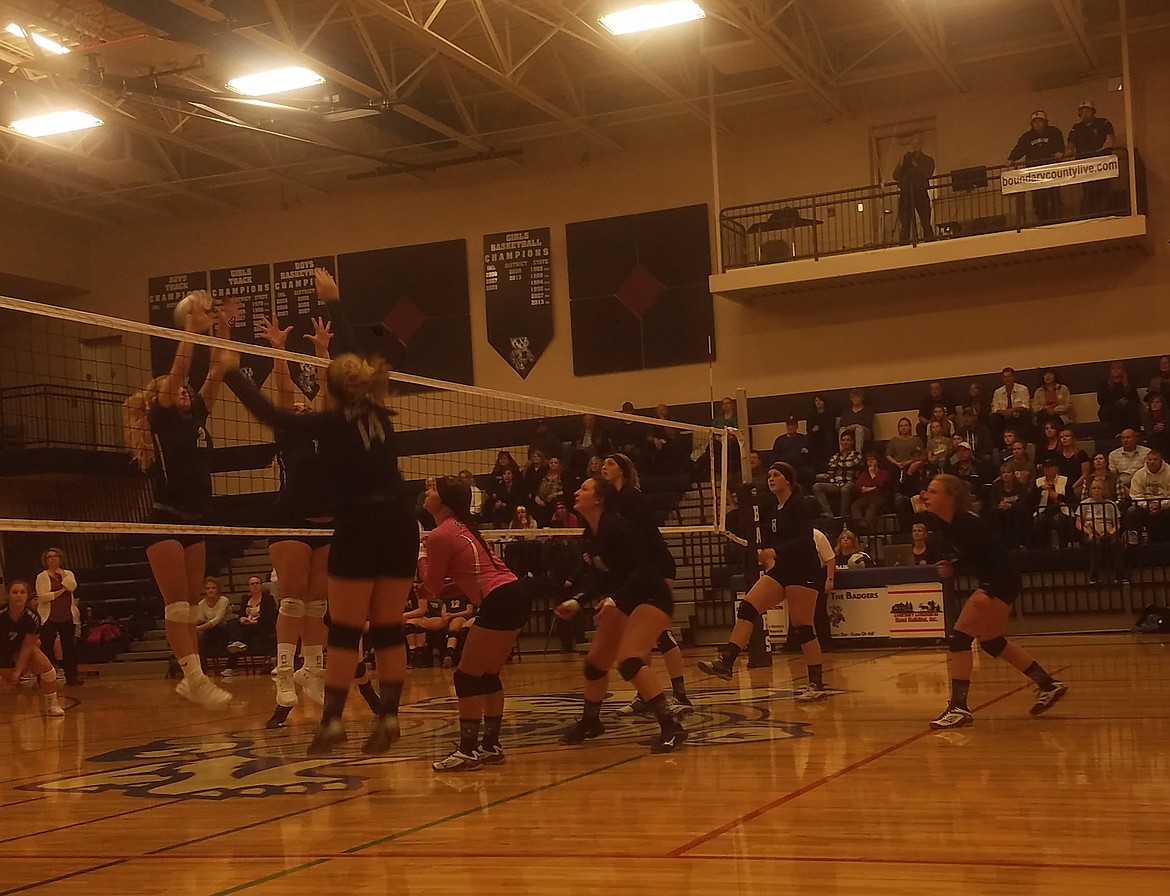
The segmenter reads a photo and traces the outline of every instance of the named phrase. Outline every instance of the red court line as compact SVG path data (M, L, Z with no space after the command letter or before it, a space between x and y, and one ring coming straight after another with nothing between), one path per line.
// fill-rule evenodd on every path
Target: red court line
M670 851L667 855L672 858L677 858L698 847L777 808L856 770L862 768L935 732L927 727L896 743L883 748L845 767L811 782L730 821ZM1034 685L1029 681L975 707L974 711L982 710ZM1064 670L1061 666L1054 674Z

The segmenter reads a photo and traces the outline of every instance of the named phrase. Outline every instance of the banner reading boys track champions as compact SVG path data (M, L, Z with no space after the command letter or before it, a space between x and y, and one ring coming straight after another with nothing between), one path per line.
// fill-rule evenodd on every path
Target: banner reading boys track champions
M553 313L551 290L550 228L490 234L484 237L484 260L488 343L525 380L550 343L553 335Z
M1114 179L1120 177L1120 165L1117 155L1105 155L1090 158L1065 161L1044 165L1003 171L1001 176L1002 194L1010 194L1057 187L1099 180Z

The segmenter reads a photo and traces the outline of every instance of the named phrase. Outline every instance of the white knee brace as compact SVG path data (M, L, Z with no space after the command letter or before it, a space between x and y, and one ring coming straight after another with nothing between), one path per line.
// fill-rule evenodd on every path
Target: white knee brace
M291 618L303 618L306 614L306 603L302 599L285 597L280 600L279 609L279 614Z
M197 609L195 605L185 601L177 601L172 603L167 604L164 609L164 618L166 621L184 624L195 624L197 617Z
M324 617L327 610L327 601L320 600L306 602L305 607L305 615L311 618L320 619Z
M58 675L56 669L51 668L50 670L40 674L39 678L42 683L47 684L51 684L58 681Z

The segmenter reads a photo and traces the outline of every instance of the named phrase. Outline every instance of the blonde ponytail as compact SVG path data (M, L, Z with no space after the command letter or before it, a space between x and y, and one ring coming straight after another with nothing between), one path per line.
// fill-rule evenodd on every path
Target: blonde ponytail
M155 449L153 435L149 422L148 415L151 408L157 400L164 377L153 379L145 388L126 399L122 406L122 417L125 442L135 463L141 471L145 471L155 462Z
M347 420L356 423L364 444L367 449L375 442L385 442L386 434L380 415L374 412L380 410L391 414L389 402L390 396L389 365L381 359L371 361L352 353L341 354L331 362L327 371L327 382L329 393L338 404Z

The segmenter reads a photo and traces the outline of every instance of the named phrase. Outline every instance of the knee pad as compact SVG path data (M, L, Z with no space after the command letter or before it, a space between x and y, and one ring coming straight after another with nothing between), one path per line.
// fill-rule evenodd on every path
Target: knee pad
M817 635L815 629L812 625L798 625L793 627L793 635L797 643L801 645L812 642L817 640Z
M639 657L631 657L621 661L617 664L617 668L622 678L626 681L631 681L646 665L645 661Z
M672 630L668 628L662 633L657 642L656 646L660 654L665 654L679 647L677 640Z
M980 646L983 651L993 658L1000 656L1006 648L1007 644L1007 639L1003 635L999 637L987 640L980 640Z
M383 649L393 648L405 644L405 631L402 623L388 625L370 625L367 639L369 647L376 651Z
M761 620L761 616L758 610L747 600L743 599L739 603L737 611L737 618L743 620L751 622L754 625L758 625Z
M39 680L46 685L56 683L58 680L58 675L56 669L51 668L51 669L39 675Z
M309 618L322 619L325 617L327 610L327 602L323 600L314 600L304 602L304 615Z
M164 609L164 617L165 621L183 624L193 624L197 610L195 606L188 602L184 601L177 601L166 605Z
M404 623L403 627L405 635L414 635L423 632L423 629L413 623Z
M279 606L279 614L289 618L299 619L306 615L306 602L297 598L281 598Z
M327 643L329 647L344 650L358 651L360 647L363 633L360 628L339 623L334 623L328 630Z
M949 651L956 653L968 652L971 650L974 640L972 636L957 630L953 630L947 639L947 646Z
M593 664L589 660L585 660L583 669L584 677L590 681L597 681L605 678L607 674L607 670L602 669Z
M459 669L456 669L453 676L454 687L457 697L466 698L480 695L482 692L482 682L480 676L473 676L466 673Z

